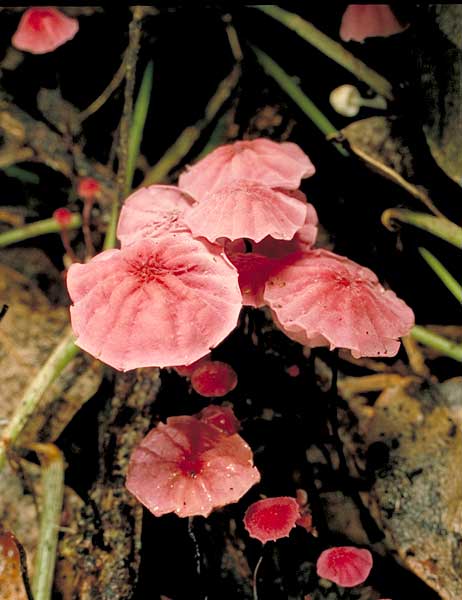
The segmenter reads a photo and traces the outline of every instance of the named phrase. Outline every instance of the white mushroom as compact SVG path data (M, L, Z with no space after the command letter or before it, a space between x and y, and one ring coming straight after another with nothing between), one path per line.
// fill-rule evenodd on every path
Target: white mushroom
M364 106L380 109L387 109L387 102L385 98L379 95L372 98L363 98L360 94L358 89L354 85L345 84L334 89L331 93L329 99L331 105L335 111L344 116L349 117L355 117L359 112L361 107Z

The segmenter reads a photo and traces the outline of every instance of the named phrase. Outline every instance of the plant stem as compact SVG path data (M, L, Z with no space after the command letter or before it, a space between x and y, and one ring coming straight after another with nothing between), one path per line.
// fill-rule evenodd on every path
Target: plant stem
M36 451L39 456L42 468L41 482L42 496L40 520L40 535L35 560L34 578L32 587L34 600L51 600L56 558L57 542L62 510L64 491L64 460L61 451L53 444L34 444L30 447Z
M70 328L68 328L60 343L56 347L46 362L41 368L31 382L25 391L22 400L8 424L4 430L0 439L0 472L3 468L6 460L7 449L15 444L16 440L22 432L29 419L35 412L43 395L48 388L56 379L67 365L76 355L80 350L74 343L74 337Z
M414 326L410 333L417 341L438 351L442 354L451 358L462 363L462 345L453 342L444 337L434 333L421 326Z
M171 170L178 165L183 158L187 155L195 143L199 138L202 132L213 120L221 108L229 97L239 81L241 70L237 64L231 72L219 85L215 93L209 101L205 109L203 118L198 121L195 125L186 127L171 147L165 153L157 163L146 175L141 185L145 186L163 182Z
M153 62L150 61L145 70L137 99L135 103L133 114L133 120L130 131L128 155L126 171L125 191L125 195L129 194L132 187L132 183L140 148L144 128L148 112L149 107L153 81Z
M133 96L135 81L137 59L140 46L141 32L141 22L144 15L144 6L132 6L132 12L133 16L129 28L129 42L124 59L125 67L125 79L124 102L123 112L119 125L118 170L117 175L118 193L118 197L114 198L111 209L110 219L106 233L103 248L108 249L115 247L116 241L116 231L120 205L125 197L129 144L130 131L133 108Z
M319 109L308 96L307 97L297 84L272 58L257 47L251 46L252 49L256 56L258 61L264 70L299 107L303 112L325 136L338 136L339 132L336 128ZM334 143L334 145L342 156L349 156L349 153L340 144Z
M416 212L405 209L392 208L394 209L387 209L382 215L382 222L388 229L392 230L396 229L392 221L398 221L409 224L424 230L454 245L459 249L462 249L462 228L445 218L437 217L423 213Z
M3 169L4 173L8 176L19 180L24 183L36 184L40 183L40 179L38 175L23 168L12 165Z
M40 220L21 227L15 228L0 234L0 248L5 247L24 240L51 233L61 233L61 225L53 218L48 218L50 219ZM70 223L65 227L69 230L72 229L76 229L80 227L82 223L81 216L78 214L73 214Z
M439 278L451 293L452 293L459 303L462 303L462 287L437 258L425 248L421 247L417 249L426 262Z
M86 109L81 112L79 117L81 122L82 122L101 108L123 81L125 76L125 59L124 59L118 69L114 76L108 85L103 91Z
M276 5L255 5L253 7L258 9L284 25L296 33L303 39L353 74L360 80L368 85L379 94L389 100L393 100L393 96L391 83L378 73L369 67L344 48L341 44L333 40L310 23L306 21L298 15L290 12Z

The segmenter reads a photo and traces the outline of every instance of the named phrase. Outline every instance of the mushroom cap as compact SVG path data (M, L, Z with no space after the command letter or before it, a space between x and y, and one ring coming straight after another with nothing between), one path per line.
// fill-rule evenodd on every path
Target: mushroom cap
M155 238L170 233L190 232L184 221L184 214L194 205L194 200L187 194L175 186L161 185L153 185L138 190L129 196L124 203L120 215L117 228L117 236L123 247L140 239L149 238Z
M343 547L336 547L328 549L322 552L317 561L317 572L318 576L333 582L343 587L353 587L364 582L368 577L373 565L373 559L371 553L367 550L348 546Z
M278 239L288 240L292 239L297 231L303 227L307 213L306 204L279 190L275 190L255 181L240 179L224 185L219 189L205 195L185 216L185 221L191 230L194 237L202 236L214 243L218 238L226 238L232 241L241 238L246 238L258 242L268 236Z
M227 394L237 386L238 380L237 375L233 368L227 363L219 361L205 361L194 370L191 376L191 385L195 392L206 397L221 397Z
M206 355L194 362L188 365L178 365L172 367L179 375L188 378L190 378L196 368L200 365L210 360L211 353L209 351Z
M206 194L212 193L234 181L240 179L252 180L268 187L279 187L289 189L295 189L299 187L301 179L312 176L315 172L315 168L308 157L297 144L289 142L278 143L266 138L259 138L253 140L239 141L219 147L182 174L179 179L179 187L185 190L200 202Z
M87 200L92 200L97 196L101 189L101 185L98 180L92 177L84 177L79 180L77 187L77 192L80 197Z
M238 434L227 435L216 427L191 416L168 417L166 424L161 423L149 432L134 451L129 462L126 487L142 504L157 517L172 512L181 517L201 515L207 517L212 510L238 501L260 478L259 472L253 465L252 450Z
M72 219L72 212L65 207L61 207L56 209L53 213L53 217L58 224L62 227L69 225Z
M340 38L347 42L353 40L358 42L362 42L369 37L386 37L403 31L407 28L401 25L388 4L349 4L343 15L340 30Z
M282 267L269 280L265 287L264 300L271 309L276 323L291 339L312 347L327 345L332 349L337 347L350 349L354 357L371 356L394 356L398 352L401 336L407 335L414 324L414 315L411 309L390 290L385 290L372 271L346 258L327 251L318 249L288 257Z
M362 104L362 98L358 90L355 86L348 84L344 84L332 90L329 97L329 101L334 110L341 115L348 117L353 117L358 114Z
M155 366L161 367L191 363L202 357L223 340L236 326L242 302L237 272L222 253L222 249L191 238L189 234L171 234L154 239L144 239L119 250L106 250L86 264L72 264L67 275L68 290L73 304L71 308L71 322L78 346L116 369L124 371L140 367Z
M300 517L299 505L295 499L290 497L281 496L277 497L269 498L258 501L249 506L244 517L244 525L250 536L257 539L264 544L269 541L274 541L283 537L288 537L291 531L295 526L297 521Z
M238 432L240 428L240 423L231 407L225 406L209 405L200 411L197 416L201 421L217 428L224 433L228 435L231 435Z
M12 44L16 49L29 52L35 54L42 54L50 52L57 48L74 37L78 31L79 27L78 20L70 17L53 7L42 7L29 7L22 15L18 27L12 38Z

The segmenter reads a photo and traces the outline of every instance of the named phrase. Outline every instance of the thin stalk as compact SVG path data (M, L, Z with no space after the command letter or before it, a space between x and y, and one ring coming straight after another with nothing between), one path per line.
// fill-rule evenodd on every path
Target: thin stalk
M55 568L59 529L63 504L64 488L64 461L62 453L54 444L34 444L30 447L37 452L42 466L41 481L42 496L40 522L40 534L36 553L34 575L32 587L34 600L51 600Z
M74 335L69 327L65 333L61 341L56 347L45 363L33 379L25 391L22 400L8 424L2 433L0 440L0 472L4 467L8 448L13 446L30 418L36 410L44 393L79 351L79 349L74 343Z
M459 303L462 303L462 287L437 258L425 248L419 246L418 250L422 257L451 293L452 293Z
M126 170L125 195L129 194L132 187L133 178L139 154L142 137L149 108L153 82L153 62L150 60L144 72L143 77L138 96L135 103L133 114L133 120L130 130L128 156Z
M255 54L258 61L264 70L298 106L303 112L312 122L325 136L334 137L339 135L339 131L319 109L309 97L302 91L293 78L286 73L270 56L257 47L250 46ZM333 144L342 156L349 156L349 153L338 142Z
M443 355L447 356L457 361L462 362L462 344L458 344L440 335L436 334L421 326L414 326L410 334L419 342L438 351Z
M134 90L137 60L140 46L141 32L141 22L144 15L144 6L132 6L132 12L133 16L129 28L129 43L124 57L125 71L124 107L119 126L118 167L117 179L118 189L118 197L114 198L111 209L110 218L104 242L103 249L109 249L114 247L116 243L116 231L120 205L125 197L130 132L133 109L133 96Z
M462 249L462 228L445 218L436 217L425 213L416 212L405 209L392 208L394 209L387 209L382 215L382 222L389 230L395 230L394 221L397 221L412 225L428 232L454 245L459 249Z
M50 233L61 233L61 225L53 218L49 218L31 223L24 226L15 228L0 234L0 248L2 248L21 241ZM73 214L69 224L66 226L67 230L80 228L82 221L80 214Z
M118 69L114 76L108 85L98 97L84 110L79 114L80 121L82 122L101 108L124 80L125 74L125 59L124 59Z
M234 114L234 109L232 108L221 116L218 120L206 144L195 160L199 161L227 140L227 133Z
M256 565L253 573L252 582L253 596L253 600L258 600L258 575L259 569L263 560L264 554L262 550L262 553Z
M241 73L240 67L236 65L231 72L219 85L216 91L207 104L205 109L203 118L194 125L184 129L173 145L169 148L157 163L146 175L141 186L145 186L163 182L171 170L179 164L192 148L195 143L199 138L202 132L213 120L226 101L230 96L237 84Z
M258 9L287 27L296 33L302 38L338 64L343 67L369 86L379 94L389 100L393 100L393 96L391 83L377 72L370 68L348 51L339 43L333 40L310 23L299 16L280 7L275 5L255 5L253 7Z

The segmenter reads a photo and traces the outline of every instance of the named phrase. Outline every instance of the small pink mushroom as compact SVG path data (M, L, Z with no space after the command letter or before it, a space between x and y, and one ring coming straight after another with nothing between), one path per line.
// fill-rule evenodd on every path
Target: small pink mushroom
M230 407L224 406L209 405L200 411L197 416L201 421L218 428L219 430L228 435L231 435L238 432L240 428L240 423L233 411Z
M74 37L78 31L79 27L78 20L67 16L60 11L53 7L30 7L23 13L16 31L12 38L12 45L19 50L25 51L36 54L42 54L50 52L57 48Z
M201 515L206 517L215 509L238 501L260 478L259 472L253 465L252 453L249 447L237 433L231 435L224 433L218 428L191 416L169 417L166 424L161 423L147 434L133 453L130 459L126 484L129 491L151 512L157 517L171 512L183 517Z
M362 42L369 37L387 37L394 34L400 33L407 28L401 25L394 14L389 5L381 4L350 4L346 9L343 15L340 30L340 36L342 40L347 42L351 40Z
M206 361L194 370L191 377L191 385L195 392L206 397L221 397L227 394L237 386L238 380L237 375L233 368L228 364L220 361Z
M317 572L318 576L333 582L342 587L353 587L364 582L368 577L373 565L373 559L369 550L346 546L331 548L322 552L317 561Z
M64 207L60 207L53 212L53 217L55 220L62 228L66 228L70 223L72 219L72 212Z
M77 187L77 193L79 197L85 200L90 201L95 199L99 193L101 189L101 185L98 180L92 177L84 177L79 180Z
M244 525L250 536L257 539L264 544L269 541L274 541L283 537L288 537L291 530L295 527L297 519L300 517L299 506L296 500L290 497L274 497L258 501L249 506L244 517Z

